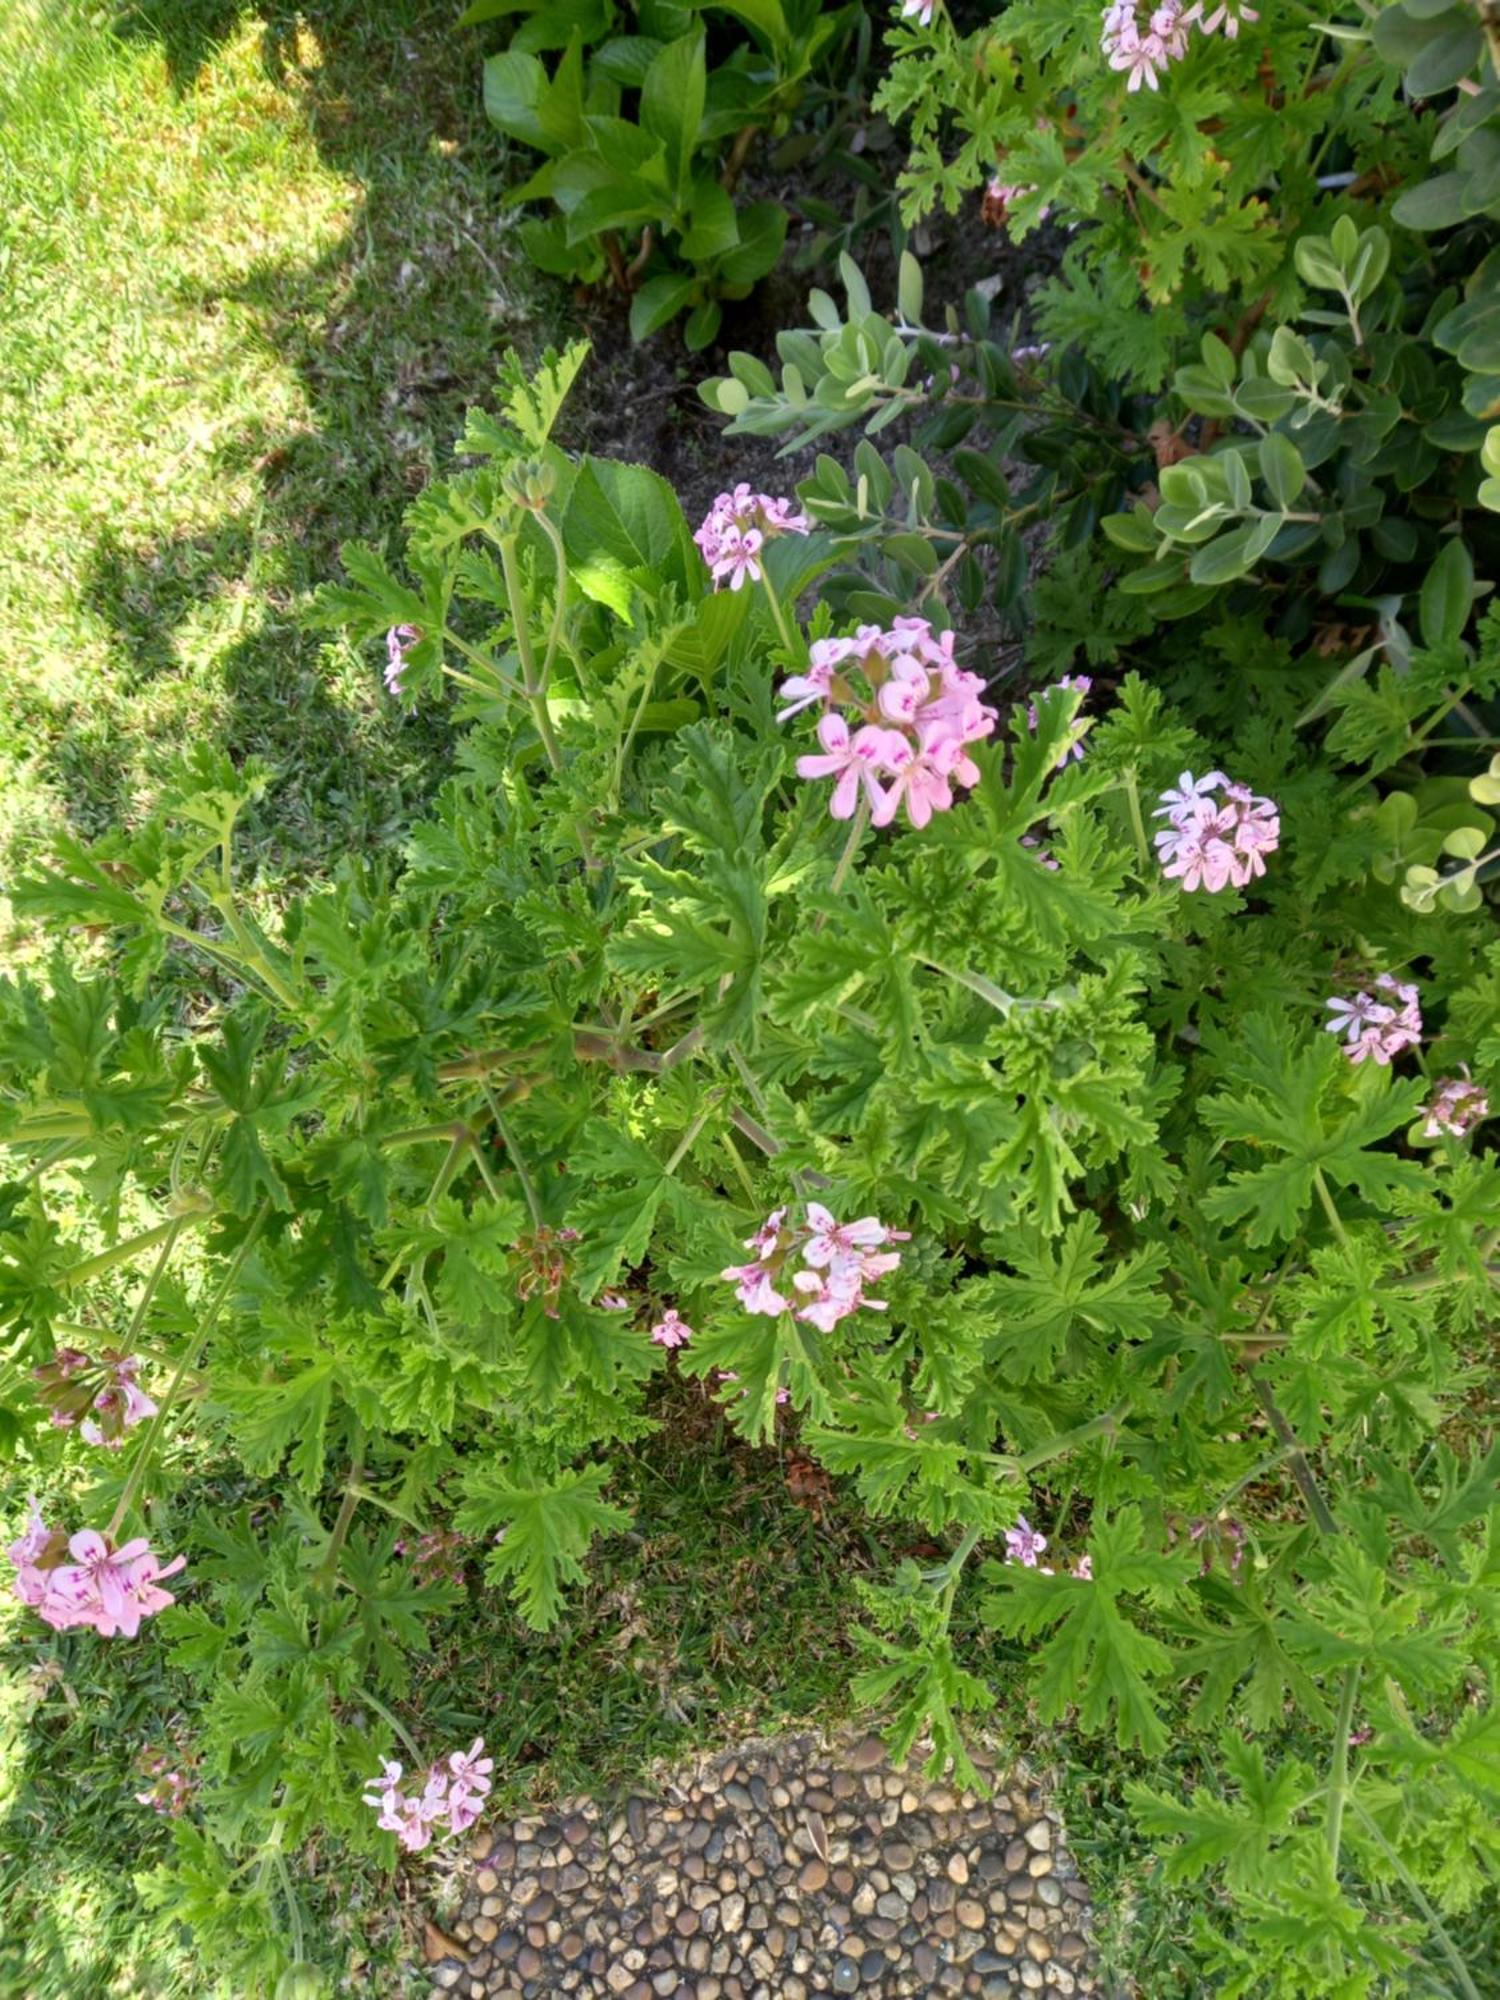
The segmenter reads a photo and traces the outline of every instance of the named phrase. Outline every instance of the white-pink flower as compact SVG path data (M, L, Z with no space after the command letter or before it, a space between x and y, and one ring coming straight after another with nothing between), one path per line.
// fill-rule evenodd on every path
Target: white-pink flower
M1199 779L1187 770L1181 774L1177 786L1163 792L1152 817L1168 819L1168 826L1156 832L1154 840L1165 877L1178 880L1190 891L1201 887L1213 893L1230 886L1241 888L1265 873L1264 856L1279 847L1279 812L1274 802L1214 771Z
M1472 1081L1465 1070L1463 1075L1439 1080L1427 1111L1424 1132L1429 1138L1444 1135L1463 1138L1489 1116L1489 1101L1484 1089Z
M885 1246L908 1240L908 1233L890 1228L870 1216L842 1225L823 1203L809 1202L804 1223L785 1226L785 1209L778 1210L747 1244L760 1251L755 1263L727 1268L721 1276L736 1284L740 1303L751 1313L773 1316L786 1311L827 1333L841 1320L859 1309L886 1310L886 1303L870 1296L864 1287L899 1267L900 1253Z
M884 812L888 818L886 791L877 780L880 773L892 774L897 760L910 749L901 734L869 723L852 734L843 716L832 711L821 718L816 729L823 752L798 757L796 768L799 776L809 779L836 777L829 811L836 820L852 818L861 789L870 804L873 818Z
M426 1773L420 1793L414 1794L401 1790L402 1764L387 1760L362 1797L365 1804L377 1812L377 1826L393 1833L407 1851L420 1851L429 1845L435 1828L458 1835L467 1831L481 1815L484 1799L490 1791L493 1760L483 1756L484 1740L477 1737L468 1750L451 1753L446 1763L434 1763Z
M385 687L393 697L399 698L403 691L402 680L409 652L420 641L421 635L417 627L409 624L399 624L389 629L386 636L387 658L384 674Z
M1350 997L1335 996L1324 1003L1333 1018L1325 1024L1325 1031L1342 1037L1349 1060L1356 1066L1369 1059L1379 1066L1388 1066L1396 1055L1420 1042L1423 1030L1417 986L1409 982L1400 982L1385 972L1372 983L1382 998L1363 990Z
M1027 1567L1034 1568L1038 1566L1039 1557L1048 1547L1047 1538L1032 1528L1026 1516L1020 1515L1014 1526L1006 1531L1005 1539L1008 1559L1016 1561Z
M901 13L902 18L915 20L922 28L930 27L936 10L936 0L902 0Z

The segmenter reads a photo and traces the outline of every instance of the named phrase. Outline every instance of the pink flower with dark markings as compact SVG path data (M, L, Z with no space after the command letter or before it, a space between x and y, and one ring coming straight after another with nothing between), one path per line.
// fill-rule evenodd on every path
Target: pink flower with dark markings
M377 1812L377 1826L393 1833L407 1851L420 1851L429 1845L435 1829L457 1835L466 1832L479 1818L492 1785L493 1760L483 1756L484 1740L477 1737L468 1750L451 1753L445 1765L439 1761L428 1768L420 1795L401 1790L403 1767L398 1761L386 1761L363 1795L363 1802Z
M1275 803L1230 780L1216 770L1199 779L1185 770L1175 787L1163 792L1152 817L1168 819L1168 824L1153 836L1165 877L1178 880L1189 891L1202 887L1214 894L1230 886L1242 888L1266 873L1264 856L1279 847L1279 814Z
M1342 1038L1349 1061L1357 1066L1369 1059L1379 1066L1388 1066L1397 1055L1420 1042L1423 1029L1418 990L1413 983L1397 981L1392 974L1380 974L1373 983L1376 992L1360 991L1348 998L1335 996L1324 1003L1334 1018L1324 1024L1326 1031Z
M676 1308L668 1308L658 1322L651 1328L650 1337L652 1343L672 1350L689 1345L694 1335L694 1329L681 1317Z
M1423 1133L1430 1138L1445 1135L1462 1138L1489 1117L1489 1103L1486 1091L1471 1080L1466 1071L1463 1075L1439 1080L1427 1110Z
M422 636L418 628L410 624L399 624L389 629L386 636L387 657L384 679L387 690L394 697L398 698L403 694L402 680L409 652L419 642Z
M757 493L744 481L731 491L720 494L693 537L707 565L716 586L727 580L732 590L739 590L746 581L759 581L762 575L761 554L766 542L788 534L807 535L812 523L790 500Z
M771 1316L786 1311L827 1333L842 1319L859 1309L886 1310L885 1302L870 1297L864 1287L898 1267L901 1254L884 1246L908 1240L907 1233L892 1229L870 1216L842 1225L823 1203L809 1202L804 1223L786 1226L786 1209L778 1209L745 1245L758 1253L753 1263L725 1268L721 1276L737 1285L740 1303L749 1312Z
M1017 1518L1015 1525L1006 1531L1005 1539L1008 1558L1030 1568L1037 1568L1040 1555L1048 1548L1047 1538L1032 1528L1026 1517L1022 1515Z
M7 1551L16 1573L14 1587L17 1597L57 1631L89 1625L103 1636L136 1636L142 1620L174 1602L173 1594L160 1587L160 1580L184 1568L184 1556L163 1566L143 1537L115 1547L106 1535L90 1528L77 1532L65 1542L60 1532L48 1530L33 1501L26 1531Z
M865 625L851 637L815 642L808 673L790 677L779 691L787 703L778 720L821 701L825 705L817 727L824 754L798 758L799 777L837 779L829 807L834 818L850 818L863 792L874 826L890 825L904 804L909 822L918 829L954 803L954 784L971 789L981 775L966 747L993 733L997 713L978 699L986 684L956 664L952 631L936 635L926 619L898 616L889 628Z

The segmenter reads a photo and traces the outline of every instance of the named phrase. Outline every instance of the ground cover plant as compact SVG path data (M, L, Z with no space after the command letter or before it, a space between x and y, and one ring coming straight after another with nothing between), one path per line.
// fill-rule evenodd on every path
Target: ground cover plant
M733 353L702 392L729 419L723 493L691 514L659 474L561 443L590 356L581 341L505 367L392 536L354 540L300 617L448 742L449 772L394 836L271 890L256 863L279 777L264 761L199 744L119 824L62 835L10 885L34 961L0 984L0 1299L16 1503L8 1556L36 1682L120 1689L164 1847L138 1885L158 1924L185 1926L227 1991L323 1991L360 1924L354 1900L403 1854L441 1861L543 1759L563 1782L605 1758L571 1716L624 1706L623 1766L697 1724L684 1699L789 1714L852 1696L968 1779L967 1732L981 1724L1057 1750L1117 1911L1116 1970L1152 1997L1494 1992L1498 1453L1493 1431L1500 971L1493 902L1500 696L1490 353L1489 43L1462 9L1261 26L1249 8L1076 23L1039 4L960 33L940 7L912 4L891 28L886 102L912 125L914 200L965 190L1000 228L1041 219L1015 170L1081 229L1026 330L991 299L929 299L918 260L901 256L887 312L850 259L767 360ZM741 1471L765 1482L729 1567L734 1622L778 1518L800 1522L795 1617L828 1639L768 1696L724 1673L712 1617L659 1651ZM800 481L736 477L746 436L827 447ZM464 1677L480 1629L522 1676L513 1698ZM611 1618L632 1642L617 1696L590 1657ZM1050 63L1066 64L1070 122L1035 126ZM1121 233L1142 204L1161 213L1144 273ZM836 1511L825 1528L778 1496L788 1482ZM692 1524L660 1495L688 1463ZM1065 318L1092 285L1110 312Z

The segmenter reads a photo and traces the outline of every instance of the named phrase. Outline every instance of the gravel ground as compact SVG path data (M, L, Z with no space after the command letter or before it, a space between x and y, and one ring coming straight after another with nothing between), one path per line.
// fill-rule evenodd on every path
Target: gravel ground
M798 1737L748 1744L677 1773L653 1796L632 1797L617 1808L587 1800L564 1802L552 1815L484 1829L477 1838L457 1915L429 1932L433 2000L551 2000L558 1995L603 1996L609 2000L808 2000L818 1995L983 1996L1094 1994L1086 1893L1042 1792L1013 1773L996 1779L989 1800L892 1769L877 1737Z

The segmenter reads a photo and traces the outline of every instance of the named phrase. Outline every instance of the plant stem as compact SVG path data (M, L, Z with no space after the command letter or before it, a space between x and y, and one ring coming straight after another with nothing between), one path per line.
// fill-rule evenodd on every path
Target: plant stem
M351 1689L351 1694L370 1708L386 1722L397 1738L407 1749L415 1761L414 1768L425 1768L421 1752L412 1736L389 1709L365 1685L359 1684Z
M356 1425L354 1445L349 1472L341 1502L326 1550L314 1576L314 1589L325 1592L330 1589L337 1569L338 1561L363 1491L358 1484L363 1469L363 1437L361 1429Z
M185 1218L174 1218L174 1225L162 1242L161 1249L132 1315L125 1337L124 1351L128 1354L134 1350L152 1299L172 1253Z
M1276 1402L1269 1384L1257 1374L1251 1378L1259 1400L1279 1438L1287 1448L1288 1461L1320 1532L1331 1537L1339 1532L1338 1526L1318 1486L1302 1447L1284 1414Z
M1014 1460L1022 1473L1028 1473L1098 1436L1112 1435L1117 1433L1132 1408L1129 1400L1053 1439Z
M1437 1944L1453 1970L1458 1991L1464 2000L1481 2000L1481 1996L1470 1976L1463 1958L1432 1904L1374 1820L1352 1796L1349 1803L1353 1811L1410 1894L1430 1926Z
M869 822L870 810L868 799L862 794L857 805L844 846L830 883L830 893L836 896L841 892Z
M524 689L502 670L495 661L465 640L445 624L442 635L445 640L497 681L503 692L524 695ZM473 682L469 677L453 675L462 684L471 686L487 694L492 691L482 682Z
M209 1220L213 1212L209 1207L201 1211L180 1215L75 1265L54 1280L59 1289L66 1291L88 1282L119 1264L159 1244L174 1242L181 1229Z
M185 1348L179 1364L139 1449L106 1531L106 1537L113 1541L141 1484L180 1386L201 1352L223 1308L270 1210L270 1201L263 1201L232 1260L194 1340Z
M537 674L529 622L529 613L517 559L517 538L513 533L497 538L518 654L523 674L523 691L530 707L536 728L553 771L560 772L562 760L546 703L546 682Z
M300 1019L300 1006L296 996L271 961L242 915L235 897L232 867L232 834L226 830L220 847L219 890L211 899L227 924L248 965L258 974L281 1005L295 1019Z
M351 1474L350 1488L360 1500L374 1505L420 1533L425 1532L420 1521L413 1515L363 1484L355 1482Z
M521 1186L534 1228L541 1228L543 1221L542 1212L535 1187L514 1138L507 1125L497 1097L486 1078L481 1084L497 1132L505 1145L510 1163Z
M1335 1732L1329 1781L1325 1825L1325 1835L1330 1857L1331 1870L1336 1876L1339 1860L1343 1817L1349 1794L1348 1773L1349 1738L1361 1671L1360 1662L1355 1662L1346 1670L1334 1727Z
M1313 1167L1314 1186L1337 1241L1346 1250L1349 1246L1349 1239L1332 1196L1320 1167Z
M1150 851L1143 819L1135 769L1131 768L1122 774L1140 865L1143 871L1149 869Z
M305 1956L305 1940L302 1916L299 1902L278 1840L274 1853L274 1865L287 1909L293 1941L294 1962L301 1963Z
M770 578L768 566L762 561L761 568L761 580L765 595L783 645L793 661L799 659L803 650L794 640L788 624L786 614Z
M559 532L545 512L539 510L534 517L539 527L546 536L552 549L556 565L555 606L540 674L540 682L543 692L549 684L551 674L560 645L565 622L568 568L565 548Z
M688 1152L711 1113L716 1108L721 1096L721 1092L711 1092L686 1133L673 1152L667 1163L665 1171L670 1176Z

